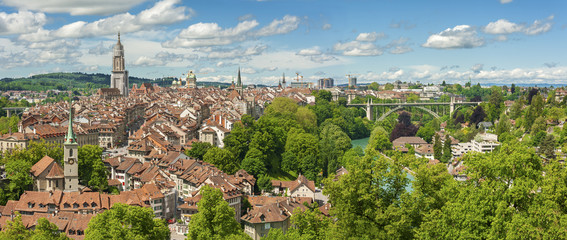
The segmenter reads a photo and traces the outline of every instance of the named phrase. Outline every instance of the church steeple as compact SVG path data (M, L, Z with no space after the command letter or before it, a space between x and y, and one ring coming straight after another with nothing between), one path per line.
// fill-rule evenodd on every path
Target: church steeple
M70 102L68 129L66 137L65 135L64 152L64 191L70 192L79 191L78 164L78 147L79 145L77 141L76 136L73 131L73 111L72 102Z
M237 86L240 87L242 86L241 78L240 67L238 69L237 82Z
M76 144L77 142L76 137L73 131L72 124L73 126L73 109L72 102L70 102L69 115L69 121L67 134L65 138L65 144Z

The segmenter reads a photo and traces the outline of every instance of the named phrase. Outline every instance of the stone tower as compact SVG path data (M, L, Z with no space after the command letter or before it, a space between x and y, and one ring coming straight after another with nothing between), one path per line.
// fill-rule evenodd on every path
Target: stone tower
M79 189L78 164L78 145L77 140L72 128L73 122L73 110L72 103L70 103L69 116L68 130L67 134L65 138L64 147L64 191L71 192L80 190Z
M119 89L122 96L127 97L129 88L128 72L125 68L124 57L124 50L123 46L120 41L120 33L118 33L118 40L117 44L113 47L113 67L111 77L111 81L110 88L115 88Z
M284 88L285 90L286 86L285 73L283 73L282 76L282 88Z
M240 68L239 66L237 78L236 90L242 97L242 92L243 90L241 78Z

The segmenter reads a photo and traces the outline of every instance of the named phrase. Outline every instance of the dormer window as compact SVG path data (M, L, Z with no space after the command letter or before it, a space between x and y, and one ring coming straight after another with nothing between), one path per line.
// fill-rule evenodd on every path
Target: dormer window
M84 204L83 202L83 207L86 207L84 208L89 207L89 204L85 202Z
M40 209L41 208L45 208L46 206L43 204L39 204Z
M28 203L28 208L32 208L36 205L34 203Z
M66 203L64 204L64 208L70 208L70 204Z
M91 202L91 207L94 207L92 208L97 207L97 204L93 202L92 204Z
M75 203L73 204L73 208L78 208L79 206L79 204Z

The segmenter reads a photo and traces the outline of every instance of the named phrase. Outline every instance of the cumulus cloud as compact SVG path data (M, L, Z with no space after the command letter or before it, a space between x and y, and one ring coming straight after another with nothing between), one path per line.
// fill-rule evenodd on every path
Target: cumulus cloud
M501 5L502 4L506 4L511 2L514 0L500 0Z
M48 30L40 29L33 33L24 34L20 35L19 40L34 41L47 41L59 38L74 38L97 37L103 35L115 34L118 32L134 32L144 30L150 27L165 24L169 24L187 19L191 16L192 10L187 10L186 7L179 7L175 5L180 0L163 0L156 3L152 8L144 10L137 15L133 15L129 13L118 14L110 17L97 20L93 22L78 21L63 26L55 30Z
M491 22L484 27L483 30L485 33L492 34L503 34L522 33L528 35L536 35L544 33L549 31L553 25L552 21L554 17L553 14L544 20L535 20L531 25L525 24L519 24L511 22L505 19L500 19L494 22Z
M95 1L89 0L4 0L1 2L5 5L22 9L52 13L68 13L72 15L107 15L126 11L135 6L146 1L147 0L123 0L119 1L109 0L99 0Z
M471 69L474 73L479 73L483 70L484 64L476 64L472 66Z
M371 42L373 42L377 40L377 39L381 39L386 37L387 36L383 33L369 32L371 33L361 33L357 36L356 41Z
M182 62L186 60L193 59L197 59L199 55L195 54L191 54L185 55L173 53L165 51L161 51L157 53L152 57L144 56L138 57L131 65L138 66L163 66L173 62Z
M254 35L261 36L268 36L280 34L285 34L295 30L298 28L300 21L299 17L296 16L286 15L281 20L277 19L273 20L269 25L262 28Z
M413 49L407 45L407 44L409 40L410 39L401 37L401 38L393 40L388 44L385 47L385 49L390 49L389 52L389 53L394 54L401 54L413 51Z
M238 17L238 21L240 22L252 19L254 18L254 15L250 14L245 14L247 15L240 16Z
M236 42L240 42L257 37L269 36L279 34L285 34L297 29L299 22L299 18L295 16L285 15L282 20L277 19L273 21L268 25L263 27L256 31L252 31L260 24L255 20L248 20L240 22L234 27L230 28L222 28L216 23L200 23L194 24L181 31L174 39L162 43L162 46L168 48L191 48L228 45Z
M50 64L76 64L78 58L82 56L82 54L78 49L80 46L80 40L56 40L58 41L35 43L23 42L19 42L16 44L23 46L25 50L16 53L12 52L0 57L0 67L5 69L17 67L38 67Z
M324 24L322 27L323 30L327 30L331 28L332 26L333 25L326 23L328 24Z
M337 43L333 46L333 50L336 51L341 52L343 55L348 56L375 56L382 55L383 51L376 46L375 44L371 43L364 43L357 41L350 41L352 42L341 43Z
M16 34L29 33L34 32L41 28L46 22L46 17L44 13L35 13L28 11L18 11L20 12L8 14L4 12L0 12L0 35L7 35Z
M240 69L241 73L246 74L254 74L258 72L255 69L251 68L242 68Z
M422 46L427 48L446 49L469 48L484 46L485 42L483 38L478 36L476 30L472 27L468 25L459 25L452 28L448 28L440 33L431 35L427 40Z
M318 49L320 48L316 46L316 47L306 49L302 49L298 52L296 53L297 55L306 56L320 55L323 53Z
M213 59L232 58L245 57L262 54L261 53L268 48L266 45L256 45L251 47L245 48L238 47L230 49L220 49L212 50L208 53L207 57Z
M101 41L99 44L94 47L89 49L88 52L89 54L98 55L104 55L110 53L113 46L112 45L104 46L103 42Z

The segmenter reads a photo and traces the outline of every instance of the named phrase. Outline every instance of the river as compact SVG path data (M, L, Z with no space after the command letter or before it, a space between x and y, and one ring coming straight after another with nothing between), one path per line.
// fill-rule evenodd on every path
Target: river
M368 144L369 139L368 137L366 138L351 140L352 147L354 148L358 146L360 146L363 150L365 149L367 144ZM410 181L410 182L406 188L406 191L411 192L413 189L411 185L415 178L410 174L406 172L407 176Z

